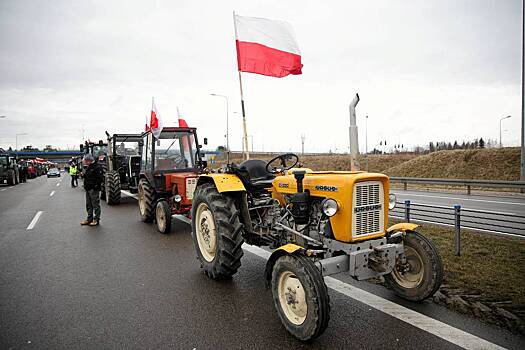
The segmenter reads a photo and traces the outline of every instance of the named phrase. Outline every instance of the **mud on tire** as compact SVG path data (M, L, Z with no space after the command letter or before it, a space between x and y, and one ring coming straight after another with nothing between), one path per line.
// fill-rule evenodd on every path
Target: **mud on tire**
M239 213L232 198L219 193L213 184L205 184L197 187L192 203L192 237L198 260L200 261L205 274L209 277L215 279L224 279L229 278L235 274L241 265L241 258L243 255L242 245L244 241L242 235L242 226L239 219Z
M417 279L417 274L407 275L402 273L397 270L398 266L397 264L392 273L384 276L386 285L391 289L399 296L410 301L421 301L433 295L440 288L443 278L443 265L438 251L434 244L427 238L421 234L415 231L407 231L403 240L407 257L407 263L411 264L411 269L415 267L416 271L421 271L421 276ZM411 261L410 253L417 258ZM418 266L417 259L419 259L423 266Z
M330 315L330 302L327 288L321 273L309 258L299 255L287 255L282 256L277 259L273 267L271 278L271 287L274 303L280 318L287 331L297 338L304 341L313 339L321 335L328 326ZM299 295L304 295L304 303L302 310L299 310L301 303ZM283 278L292 278L292 284L283 281ZM303 289L299 292L293 293L300 288ZM301 286L296 283L297 279Z
M146 179L141 179L139 182L138 193L139 211L142 222L153 222L155 215L155 193L153 189L149 183Z
M120 175L117 171L108 171L105 175L105 182L106 186L105 190L106 196L106 201L108 205L115 205L120 203L121 198L121 194Z

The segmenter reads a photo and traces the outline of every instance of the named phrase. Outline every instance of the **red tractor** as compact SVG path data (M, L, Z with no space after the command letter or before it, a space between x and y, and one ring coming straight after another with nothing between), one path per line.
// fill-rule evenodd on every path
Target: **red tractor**
M143 222L156 222L157 227L160 232L166 234L170 232L172 215L190 215L193 195L199 174L206 168L207 164L202 158L196 132L196 128L182 127L164 127L157 140L150 130L142 134L143 142L143 148L138 189L138 197L140 217ZM203 144L207 144L206 137Z

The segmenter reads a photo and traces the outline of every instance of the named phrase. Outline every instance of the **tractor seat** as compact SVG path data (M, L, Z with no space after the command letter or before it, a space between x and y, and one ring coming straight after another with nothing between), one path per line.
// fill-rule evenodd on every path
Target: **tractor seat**
M253 159L254 160L247 160L241 163L239 166L247 171L249 176L249 182L254 188L259 189L263 189L270 188L276 176L273 174L266 171L266 163L265 161Z

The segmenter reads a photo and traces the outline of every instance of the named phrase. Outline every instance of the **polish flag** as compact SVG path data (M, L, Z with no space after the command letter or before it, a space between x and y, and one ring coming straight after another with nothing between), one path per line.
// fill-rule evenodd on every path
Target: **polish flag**
M301 54L297 43L293 29L290 24L284 21L234 15L236 34L236 43L238 66L238 70L242 72L247 72L282 78L290 74L297 75L302 74Z
M187 157L186 159L191 159L191 157L189 153L188 153L190 149L190 143L192 146L194 142L194 138L192 134L189 138L185 137L182 140L184 152ZM182 117L178 107L177 106L177 110L179 127L183 127L185 128L189 127L186 121Z
M163 128L163 122L161 116L158 112L155 104L153 100L152 103L152 107L150 121L149 130L150 128L155 138L158 139Z

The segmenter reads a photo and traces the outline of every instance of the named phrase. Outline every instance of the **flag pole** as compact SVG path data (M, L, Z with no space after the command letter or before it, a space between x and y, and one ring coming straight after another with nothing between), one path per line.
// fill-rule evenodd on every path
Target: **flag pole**
M247 133L247 129L245 111L243 92L241 72L239 68L238 70L239 84L240 88L241 104L243 123L243 141L244 159L249 160L248 140ZM237 29L236 24L235 11L233 11L233 17L235 34L236 46L237 57L237 61L239 64L239 59L237 43Z

